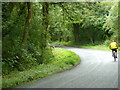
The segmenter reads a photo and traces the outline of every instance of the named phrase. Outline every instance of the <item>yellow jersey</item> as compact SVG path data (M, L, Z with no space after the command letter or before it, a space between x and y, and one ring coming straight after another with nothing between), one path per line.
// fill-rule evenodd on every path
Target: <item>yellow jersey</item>
M110 49L117 49L118 47L117 43L115 42L111 42L109 46Z

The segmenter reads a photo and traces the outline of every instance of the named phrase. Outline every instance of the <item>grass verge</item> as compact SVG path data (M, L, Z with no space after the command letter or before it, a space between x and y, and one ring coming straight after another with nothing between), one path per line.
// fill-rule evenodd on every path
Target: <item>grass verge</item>
M67 42L62 42L56 41L58 42L53 42L52 44L60 45L71 46L80 48L93 49L101 50L110 51L109 47L103 44L93 44L95 45L89 44L83 44L79 43Z
M57 73L62 71L67 70L73 67L78 64L79 64L80 60L78 56L73 52L68 50L58 48L54 48L52 52L53 52L54 58L50 63L46 64L42 64L34 67L29 70L24 71L20 72L17 71L10 74L2 77L2 88L9 88L24 84L28 82L39 80L43 78L44 77L46 77Z

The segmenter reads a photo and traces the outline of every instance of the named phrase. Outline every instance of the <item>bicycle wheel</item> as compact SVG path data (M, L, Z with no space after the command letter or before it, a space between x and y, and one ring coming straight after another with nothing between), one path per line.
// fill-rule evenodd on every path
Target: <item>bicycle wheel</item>
M114 57L114 61L116 61L116 57Z

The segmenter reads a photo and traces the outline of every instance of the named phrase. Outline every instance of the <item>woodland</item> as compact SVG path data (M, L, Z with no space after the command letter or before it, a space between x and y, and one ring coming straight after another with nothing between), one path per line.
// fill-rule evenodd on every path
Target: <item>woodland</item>
M23 71L27 69L29 69L33 66L39 65L44 63L45 64L49 63L52 59L50 59L53 58L52 48L48 45L50 44L57 41L62 42L72 42L73 44L77 43L82 45L83 44L89 44L93 45L100 44L105 44L107 47L111 41L113 39L117 41L120 39L118 35L120 35L118 31L119 27L120 17L119 19L120 11L120 2L2 2L2 71L3 75L7 75L8 74L12 71Z

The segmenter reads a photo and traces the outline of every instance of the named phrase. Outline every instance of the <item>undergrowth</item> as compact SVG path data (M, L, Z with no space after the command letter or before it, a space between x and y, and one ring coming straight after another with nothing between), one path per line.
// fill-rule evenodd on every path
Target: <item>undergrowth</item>
M63 71L71 68L79 63L80 61L79 57L73 52L68 50L58 48L54 48L52 52L53 52L54 58L54 59L50 61L50 62L46 64L46 63L35 66L29 70L25 70L21 72L16 71L15 73L15 71L11 73L8 75L3 76L2 79L2 87L4 88L8 88L13 87L24 84L28 82L34 81L36 80L40 80L41 78L49 76L61 71Z

